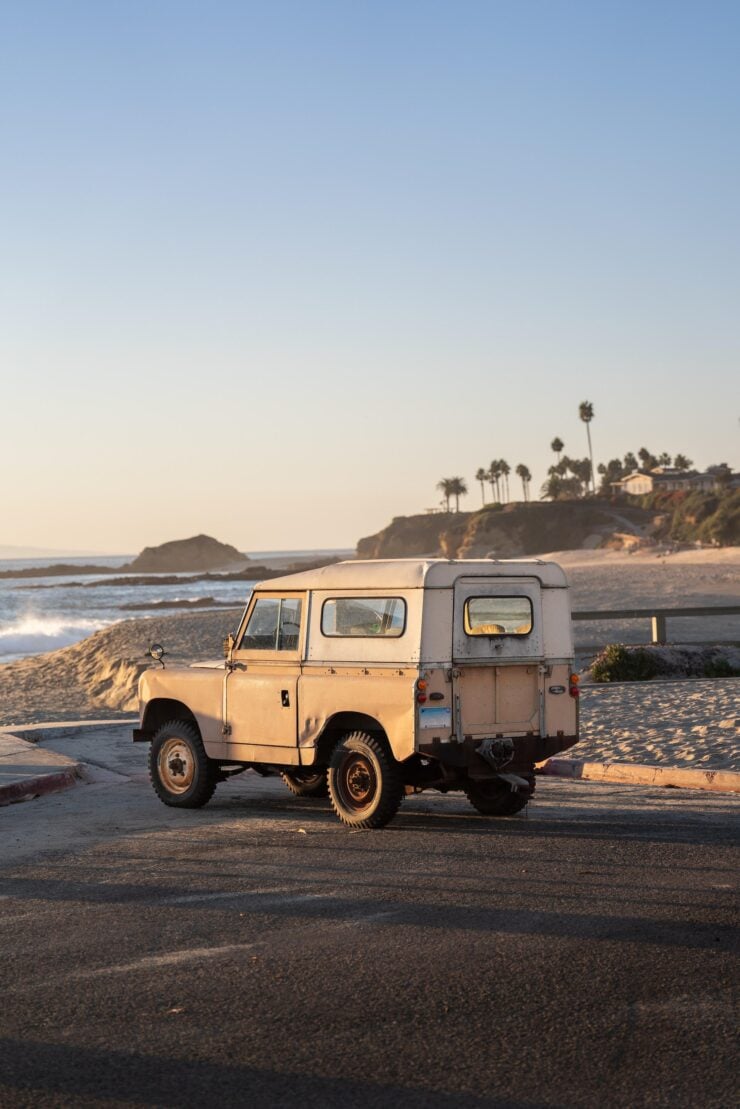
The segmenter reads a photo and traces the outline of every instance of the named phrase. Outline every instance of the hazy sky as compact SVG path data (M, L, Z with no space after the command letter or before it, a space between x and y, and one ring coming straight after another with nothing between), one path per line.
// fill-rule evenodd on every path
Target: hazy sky
M738 467L740 328L740 3L493 0L296 2L4 0L0 6L0 382L0 543L123 551L204 531L245 549L348 546L397 516L438 504L438 478L461 474L470 484L466 507L481 503L473 473L493 457L530 465L538 489L552 460L549 441L559 434L571 455L586 454L578 402L591 399L596 461L639 448L686 452L700 467L723 459Z

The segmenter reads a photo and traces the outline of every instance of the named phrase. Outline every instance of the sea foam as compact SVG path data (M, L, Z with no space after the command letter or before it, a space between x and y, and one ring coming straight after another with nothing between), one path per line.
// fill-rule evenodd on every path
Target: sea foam
M11 623L0 625L0 662L8 662L31 655L46 652L74 644L115 621L75 618L71 619L33 616L24 616Z

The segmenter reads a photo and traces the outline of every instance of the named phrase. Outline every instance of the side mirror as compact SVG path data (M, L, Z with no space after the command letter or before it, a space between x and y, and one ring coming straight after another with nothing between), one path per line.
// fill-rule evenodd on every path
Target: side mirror
M224 657L228 659L230 656L235 644L235 639L233 634L229 633L223 643L223 649Z

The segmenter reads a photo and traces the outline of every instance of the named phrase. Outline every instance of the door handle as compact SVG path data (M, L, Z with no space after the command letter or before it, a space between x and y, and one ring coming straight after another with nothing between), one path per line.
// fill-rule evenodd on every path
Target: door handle
M281 690L281 703L283 707L289 707L290 705L289 690Z

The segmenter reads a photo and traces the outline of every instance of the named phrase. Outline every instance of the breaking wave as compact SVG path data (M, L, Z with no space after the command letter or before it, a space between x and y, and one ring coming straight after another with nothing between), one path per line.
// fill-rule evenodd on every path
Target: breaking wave
M5 625L0 625L0 662L6 662L68 646L81 640L114 622L109 620L50 618L27 616Z

